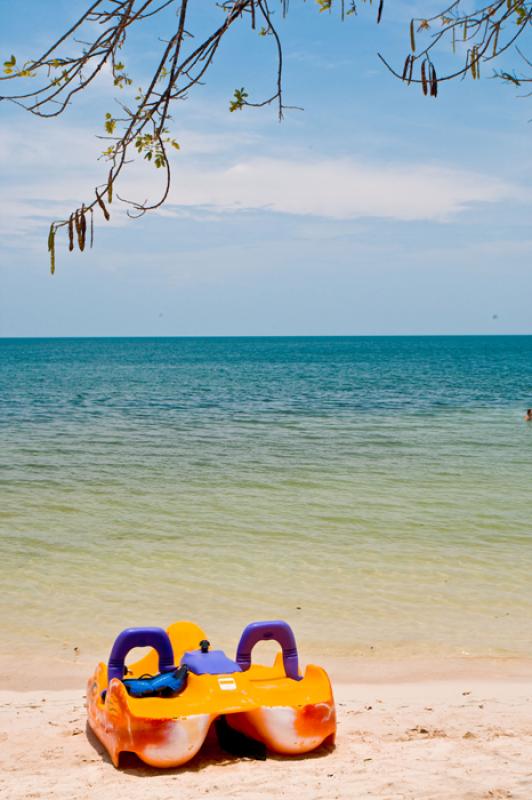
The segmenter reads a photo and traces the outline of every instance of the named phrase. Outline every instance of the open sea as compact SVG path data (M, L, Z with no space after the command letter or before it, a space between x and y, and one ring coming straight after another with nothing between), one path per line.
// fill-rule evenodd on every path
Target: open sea
M106 657L113 637L123 627L138 624L164 625L185 617L202 624L213 643L231 646L244 626L253 619L286 618L309 651L333 655L406 654L532 655L532 423L523 422L524 411L532 404L532 337L204 338L0 340L0 613L3 650L22 654L36 647L44 653L78 646Z

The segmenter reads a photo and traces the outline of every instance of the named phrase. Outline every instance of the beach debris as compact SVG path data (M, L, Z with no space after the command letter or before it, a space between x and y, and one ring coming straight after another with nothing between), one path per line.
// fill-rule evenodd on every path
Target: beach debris
M446 732L440 729L430 729L419 725L415 727L408 730L407 733L411 735L414 734L425 736L428 738L446 738L447 736Z

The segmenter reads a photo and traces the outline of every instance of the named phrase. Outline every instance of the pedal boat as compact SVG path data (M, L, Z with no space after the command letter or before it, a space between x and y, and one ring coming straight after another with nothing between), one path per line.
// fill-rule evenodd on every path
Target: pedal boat
M117 637L107 665L100 663L87 684L88 723L106 748L116 768L122 753L133 752L144 762L155 767L175 767L185 764L199 751L214 720L223 714L230 727L250 738L260 741L272 752L288 755L304 754L314 750L325 742L334 742L336 727L335 707L331 685L327 673L319 666L308 665L304 673L300 674L295 637L287 623L280 621L250 623L242 633L234 662L221 651L209 650L204 632L192 622L176 622L168 628L129 628ZM175 696L133 697L126 689L127 679L141 679L145 674L154 675L174 671L177 664L187 664L188 671L185 689ZM256 643L263 640L276 640L282 647L271 667L251 663L251 652ZM129 651L136 647L152 648L142 659L126 668L125 659Z

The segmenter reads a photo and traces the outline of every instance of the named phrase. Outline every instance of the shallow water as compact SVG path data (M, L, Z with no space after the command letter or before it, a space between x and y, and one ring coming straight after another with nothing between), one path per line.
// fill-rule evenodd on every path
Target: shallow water
M115 633L129 624L166 624L178 618L191 618L205 626L210 638L228 645L249 620L287 617L306 647L329 653L451 653L532 655L532 425L523 421L524 408L532 404L532 337L375 337L369 338L0 340L0 514L2 639L7 650L24 653L32 642L46 649L79 646L106 651Z

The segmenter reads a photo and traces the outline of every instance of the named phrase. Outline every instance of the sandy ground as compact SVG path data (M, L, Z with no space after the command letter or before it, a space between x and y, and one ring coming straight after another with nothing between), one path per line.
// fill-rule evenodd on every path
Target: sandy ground
M100 744L86 728L83 692L79 690L0 691L0 797L12 800L39 798L74 800L94 799L165 800L208 796L214 798L300 798L304 800L356 798L475 800L494 798L517 798L532 800L532 674L503 676L495 669L489 677L410 679L334 684L339 718L337 747L302 758L269 758L264 762L237 759L223 755L215 741L208 740L202 753L185 768L165 771L150 769L131 759L120 771L113 767Z

